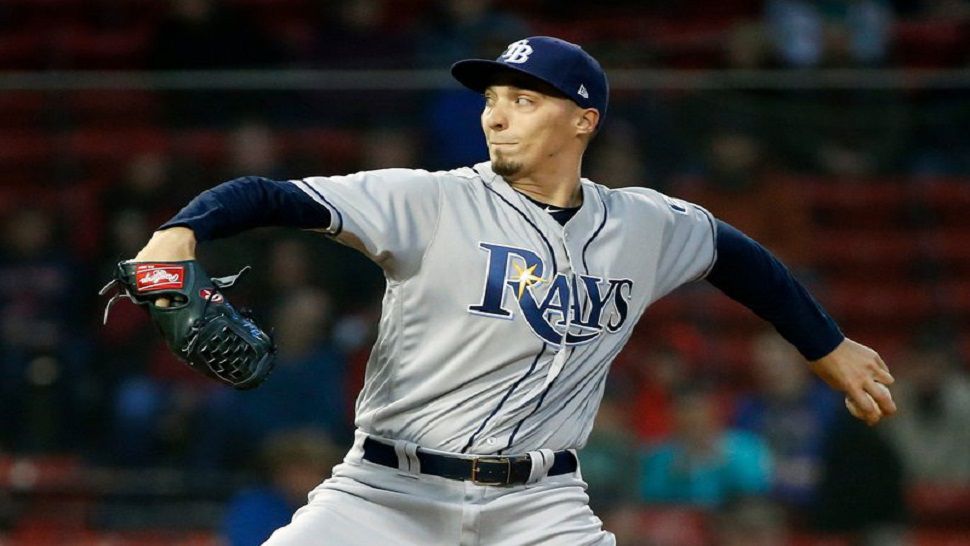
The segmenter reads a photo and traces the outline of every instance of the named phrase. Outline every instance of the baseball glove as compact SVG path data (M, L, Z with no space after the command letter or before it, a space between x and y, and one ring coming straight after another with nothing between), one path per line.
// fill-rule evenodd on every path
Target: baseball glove
M120 262L116 267L114 278L98 293L103 296L116 289L105 308L104 324L112 306L118 299L126 298L139 305L144 306L171 350L193 369L223 383L242 390L254 388L264 381L273 368L276 348L272 338L255 323L248 312L240 312L227 301L221 291L234 285L242 274L249 270L248 265L235 275L210 279L197 260L170 262L136 262L129 260ZM172 303L167 307L155 306L155 298L165 297Z

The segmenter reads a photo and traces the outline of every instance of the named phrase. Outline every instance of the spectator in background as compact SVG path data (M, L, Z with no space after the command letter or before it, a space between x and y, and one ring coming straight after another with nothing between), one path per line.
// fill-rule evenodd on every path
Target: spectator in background
M94 411L101 415L95 422L106 423L97 436L107 435L110 439L98 444L111 447L100 455L109 461L124 464L157 464L172 457L185 439L187 421L195 410L198 391L206 385L174 358L158 337L144 310L132 305L117 305L111 310L116 319L98 329L98 356L93 363L100 381ZM106 217L106 241L98 270L106 274L123 257L132 256L154 227L175 212L184 198L182 194L192 179L177 171L172 156L162 151L148 151L134 156L123 169L118 181L105 189L102 201Z
M898 450L908 477L915 483L947 487L970 486L970 380L950 344L938 341L922 341L911 347L899 368L898 380L894 387L894 394L907 409L891 422L886 430L892 443Z
M266 287L268 292L284 297L311 286L311 258L308 252L308 248L299 239L277 239L269 249L269 286Z
M496 9L494 0L435 0L417 29L417 56L420 66L437 67L450 65L457 58L477 58L494 55L494 51L500 51L513 41L530 34L530 28L526 21L514 14Z
M0 448L21 452L48 452L69 447L75 441L80 440L78 394L89 349L76 330L80 325L78 282L83 276L65 248L55 212L25 204L3 218L0 245L0 424Z
M182 177L176 171L171 156L161 150L136 154L120 170L120 174L115 182L104 189L100 200L108 217L108 224L116 222L119 216L139 215L143 220L152 226L164 221L179 208L179 205L186 196L184 189L174 182ZM113 242L124 244L126 239L136 236L119 232L113 232ZM106 256L112 264L117 255ZM120 250L131 250L111 248L111 251Z
M372 170L388 168L412 168L420 162L418 156L418 144L416 138L409 129L386 126L375 126L367 129L363 135L362 170Z
M822 66L873 65L882 63L887 58L894 16L889 2L882 0L770 0L766 5L766 19L778 56L784 65L794 68L813 68Z
M345 0L337 2L319 2L323 22L320 28L315 30L311 54L306 64L314 68L343 70L406 69L415 67L415 37L412 33L410 22L403 21L407 16L387 0ZM389 119L410 125L412 113L403 113L402 105L412 101L407 91L399 90L383 90L373 88L344 90L329 89L306 94L315 109L314 122L355 128L360 125L386 123Z
M448 66L457 58L490 57L517 39L531 34L529 24L513 14L495 10L493 0L437 0L417 29L417 57L419 65L430 67ZM431 169L450 169L487 160L488 156L479 120L484 103L481 96L464 88L443 90L432 94L428 100L426 111L422 118L426 141L424 148L428 152L427 163Z
M713 132L708 142L706 175L700 178L685 178L676 185L675 194L705 207L718 217L735 226L771 250L791 268L807 267L812 261L811 250L812 224L808 202L803 196L803 188L787 177L781 175L769 159L769 154L759 140L750 132L737 129L723 129Z
M671 439L643 452L640 464L640 500L649 503L666 503L690 505L707 508L716 508L737 497L767 493L770 487L772 468L771 456L767 446L761 438L748 432L724 429L716 412L713 396L705 391L693 389L680 392L676 398L675 430Z
M372 69L411 68L413 61L414 38L398 20L402 15L391 9L387 0L347 0L336 2L320 2L324 20L316 36L308 64L314 67L332 69Z
M756 390L739 401L735 423L737 427L763 437L772 451L774 462L774 474L772 478L772 490L775 497L791 507L799 509L809 508L814 500L816 489L822 475L822 455L828 431L842 405L838 395L811 374L803 358L774 331L762 333L754 340L752 352Z
M612 397L604 396L595 420L594 427L585 446L580 453L583 463L582 469L584 480L590 484L588 491L591 506L598 513L607 513L618 507L635 501L637 482L635 471L637 467L636 454L637 441L629 425L630 416L627 410Z
M230 179L250 173L258 173L262 176L273 178L288 179L287 173L283 164L277 139L269 126L264 121L249 119L240 123L229 133L227 143L226 174L223 178Z
M689 378L688 365L683 356L673 349L662 348L652 350L643 357L632 363L627 385L632 388L630 404L630 413L634 416L632 427L640 443L649 446L668 440L674 429L675 421L675 408L674 397L676 393L684 388Z
M226 7L226 3L213 0L170 0L170 13L158 26L148 49L146 67L151 70L206 70L264 68L282 65L288 59L281 46L268 35L265 29L241 13ZM258 93L244 93L237 91L196 91L190 93L174 91L165 94L167 118L172 124L224 125L248 114L277 109L262 90Z
M788 544L787 527L784 511L762 498L750 497L730 502L718 513L714 521L715 537L714 543L718 546L777 546Z
M226 3L213 0L170 0L170 10L168 16L159 24L148 54L148 68L158 70L185 70L243 68L262 68L280 64L284 57L280 47L266 35L265 29L241 14L226 7Z
M333 311L328 293L316 288L302 286L283 296L272 321L279 350L271 380L252 391L221 390L222 396L210 399L203 438L199 438L193 458L200 465L218 465L224 462L234 467L252 455L252 449L266 438L282 430L309 427L322 430L337 443L350 442L351 425L345 386L346 358L334 348L330 331Z
M638 131L632 123L625 119L613 117L610 122L610 131L603 133L591 150L589 178L595 180L604 180L612 188L636 186L646 186L655 187L647 177L644 158L641 149Z
M311 429L282 430L268 438L262 445L262 457L265 477L263 483L240 491L229 502L221 526L223 537L228 546L256 546L263 543L276 529L287 524L295 510L306 502L308 492L328 476L332 467L340 462L341 452L324 433Z
M853 534L853 544L877 546L898 546L902 544L902 525L906 518L905 489L902 463L898 453L882 434L883 430L869 427L851 417L847 412L839 412L830 432L830 439L823 453L823 475L818 487L815 513L817 529L824 531Z

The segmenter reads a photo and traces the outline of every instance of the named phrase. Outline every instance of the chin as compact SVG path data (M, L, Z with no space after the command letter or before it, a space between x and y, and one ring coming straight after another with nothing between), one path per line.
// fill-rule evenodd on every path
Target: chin
M492 170L497 174L504 177L514 176L522 170L522 163L517 162L502 158L495 157L491 161Z

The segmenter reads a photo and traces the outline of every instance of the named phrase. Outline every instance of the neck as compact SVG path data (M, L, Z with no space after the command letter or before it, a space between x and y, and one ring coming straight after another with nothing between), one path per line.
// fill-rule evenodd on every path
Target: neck
M525 173L512 177L507 177L506 181L517 190L540 202L559 207L566 208L576 207L582 204L583 197L580 179L580 163L573 165L567 165L560 168L549 168L545 165L541 171Z

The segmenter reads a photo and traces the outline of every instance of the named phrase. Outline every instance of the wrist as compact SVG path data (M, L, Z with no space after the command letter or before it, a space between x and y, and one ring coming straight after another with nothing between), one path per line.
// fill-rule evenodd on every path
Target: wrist
M193 230L183 226L177 226L154 232L150 240L134 259L138 261L178 261L195 259L196 239Z

